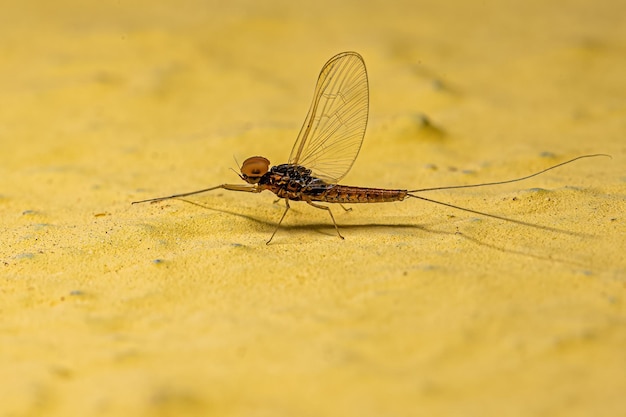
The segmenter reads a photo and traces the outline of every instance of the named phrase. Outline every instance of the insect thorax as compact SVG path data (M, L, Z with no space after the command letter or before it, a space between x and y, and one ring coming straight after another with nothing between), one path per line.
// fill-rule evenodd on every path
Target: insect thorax
M259 186L271 191L281 198L287 198L291 200L298 201L306 199L307 196L314 197L328 190L329 185L322 180L313 176L311 170L299 165L287 164L282 164L273 167L263 176L259 182Z

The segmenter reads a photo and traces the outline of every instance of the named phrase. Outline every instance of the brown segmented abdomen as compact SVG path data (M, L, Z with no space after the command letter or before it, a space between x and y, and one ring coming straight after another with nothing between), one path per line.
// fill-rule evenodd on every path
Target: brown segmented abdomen
M335 185L333 185L325 192L315 196L311 196L313 201L321 201L331 203L372 203L385 202L402 201L407 195L407 190L397 190L373 188L336 185ZM303 199L307 198L303 196Z

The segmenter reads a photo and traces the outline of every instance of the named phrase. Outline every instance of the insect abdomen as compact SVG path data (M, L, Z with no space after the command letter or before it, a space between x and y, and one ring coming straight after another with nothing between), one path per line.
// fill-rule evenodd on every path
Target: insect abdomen
M370 203L385 202L402 201L407 195L407 190L396 190L360 187L334 185L323 193L313 198L314 200L332 203Z

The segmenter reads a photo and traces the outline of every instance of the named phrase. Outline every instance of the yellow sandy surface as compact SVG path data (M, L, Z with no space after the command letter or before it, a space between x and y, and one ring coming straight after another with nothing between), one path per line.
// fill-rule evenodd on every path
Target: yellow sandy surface
M0 146L0 416L617 416L626 414L626 226L626 75L626 4L622 1L326 1L122 1L86 2L64 0L3 3L0 19ZM285 163L309 105L317 75L325 60L343 50L359 51L367 63L370 82L370 121L363 148L344 184L409 189L502 180L523 176L582 154L607 153L613 157L584 159L524 182L495 187L429 192L422 196L524 222L507 222L413 199L398 203L354 206L351 212L332 207L345 240L338 239L326 212L295 202L271 245L265 245L285 207L268 192L257 195L222 191L188 197L195 205L178 200L131 206L131 201L241 181L230 169L250 155L264 155L275 163Z

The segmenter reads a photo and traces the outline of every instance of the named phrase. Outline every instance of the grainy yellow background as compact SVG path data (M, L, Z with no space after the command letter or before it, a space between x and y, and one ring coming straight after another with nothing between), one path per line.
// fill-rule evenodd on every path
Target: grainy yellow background
M184 0L173 2L60 0L3 3L0 18L0 233L0 416L8 416L558 416L617 416L626 413L625 205L626 107L626 8L623 1L413 1L219 2ZM264 245L283 209L271 196L218 192L189 198L204 208L178 201L131 206L130 201L239 181L229 169L248 156L262 154L275 163L285 162L310 102L317 74L327 58L346 49L361 52L368 66L371 95L370 124L360 156L344 184L412 188L501 180L525 175L580 154L603 152L614 157L584 160L525 182L506 186L423 194L428 197L558 230L504 222L414 200L394 204L354 206L353 212L333 210L346 240L338 240L326 213L296 202L271 246Z

